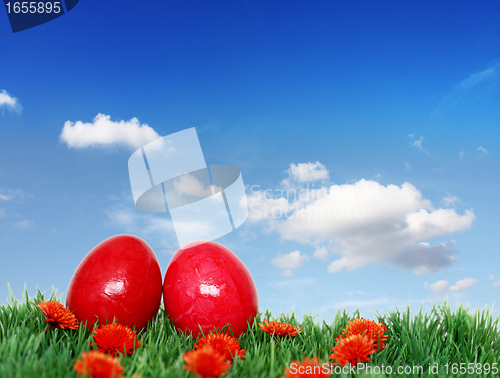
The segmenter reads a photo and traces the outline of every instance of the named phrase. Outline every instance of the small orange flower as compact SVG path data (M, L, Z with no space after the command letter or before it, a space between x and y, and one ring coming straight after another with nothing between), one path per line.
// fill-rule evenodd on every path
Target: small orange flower
M388 340L388 336L383 334L388 327L383 326L383 322L377 323L374 321L366 319L360 318L362 319L357 318L353 321L348 321L348 327L342 330L342 334L337 337L334 341L338 341L342 339L351 335L365 335L374 340L374 347L376 352L380 342L380 350L384 350L385 346L384 342Z
M93 378L126 378L120 374L124 371L124 367L119 364L118 357L113 357L97 351L92 350L87 353L82 351L81 358L83 359L76 361L73 367L79 376L84 375Z
M42 312L46 318L45 321L49 323L48 330L54 327L64 329L66 328L75 330L78 329L77 319L73 313L68 309L64 307L61 303L54 301L43 301L41 302L37 301L37 305L42 311Z
M318 357L316 355L311 361L307 356L304 361L300 362L293 360L289 368L285 368L286 375L280 378L301 378L306 377L319 378L330 377L330 371L327 367L325 370L318 361Z
M209 344L205 344L203 347L197 350L193 350L186 352L183 356L185 363L184 368L202 378L208 378L217 377L226 373L232 364L226 361L224 355L218 352Z
M194 346L196 350L202 349L204 345L210 345L214 350L218 352L224 356L225 360L232 362L234 357L245 358L244 351L245 353L245 349L240 349L240 345L236 339L226 334L210 334L198 340L198 344Z
M115 356L117 352L124 354L132 354L134 350L140 346L141 342L137 338L134 332L129 328L120 324L109 324L93 330L95 343L99 351ZM90 346L95 345L91 341Z
M298 327L290 325L290 324L273 321L269 322L264 319L265 326L259 322L260 329L263 331L268 333L272 335L274 334L278 336L295 336L299 333L301 333L301 329Z
M367 336L358 335L349 336L340 340L337 346L330 348L334 353L329 356L330 359L335 359L334 364L344 366L349 363L352 368L358 363L366 362L370 360L369 355L376 352L373 347L374 341Z

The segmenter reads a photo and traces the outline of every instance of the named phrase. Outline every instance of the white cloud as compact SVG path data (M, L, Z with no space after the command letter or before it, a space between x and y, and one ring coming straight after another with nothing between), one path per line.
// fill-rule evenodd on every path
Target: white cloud
M94 118L92 123L85 123L81 121L74 122L66 121L60 135L60 140L68 145L69 148L104 147L108 147L117 145L129 147L137 149L150 142L161 137L151 128L145 124L141 125L136 117L128 121L121 120L117 122L111 121L109 115L99 114Z
M0 200L3 201L10 201L13 197L13 196L8 194L4 194L0 193Z
M422 144L424 140L423 136L421 136L418 140L412 141L411 144L412 146L417 148L419 149L423 149Z
M462 161L465 155L465 152L463 151L462 150L459 154L460 161L461 159Z
M0 218L2 218L6 216L6 214L5 210L0 208Z
M424 138L425 137L421 136L417 139L415 136L415 134L410 134L407 136L411 139L410 142L410 146L415 148L421 152L426 153L424 154L430 155L429 150L423 146Z
M223 188L210 184L210 179L207 170L197 172L187 173L170 180L164 182L164 190L169 209L173 209L183 205L192 204L203 198L207 198L207 201L216 202L225 200L220 196L213 196L212 194L221 192ZM240 206L247 206L246 202L242 202Z
M173 185L176 192L180 195L187 195L194 196L200 198L204 198L212 195L212 191L210 186L205 186L195 177L189 174L186 174L175 180Z
M247 201L249 213L248 216L248 220L252 223L260 221L264 219L268 219L272 222L272 218L279 218L288 212L292 212L295 208L293 204L291 205L285 197L274 197L268 192L257 190L247 195Z
M429 289L438 295L444 295L449 292L454 293L462 292L471 289L478 280L471 278L466 278L457 281L454 285L450 286L449 285L448 281L444 280L440 280L433 284L429 284L425 281L424 288Z
M308 261L308 257L301 254L299 250L292 252L287 254L283 254L279 253L276 257L271 260L271 263L277 267L284 270L283 275L288 276L293 276L293 270L295 270L302 266L304 263Z
M28 219L24 219L24 220L16 222L14 224L16 227L26 229L33 227L35 225L33 221Z
M327 181L329 178L329 172L324 165L317 161L314 163L310 162L306 163L301 163L297 164L291 163L289 168L286 172L288 177L282 182L285 184L289 184L293 182L299 183L303 183L319 181Z
M327 261L328 259L329 251L328 253L328 248L325 246L317 246L316 249L313 254L313 257L317 258L321 260Z
M198 177L191 173L185 174L178 177L165 183L165 192L169 208L177 207L186 204L192 203L200 199L210 197L213 201L221 197L215 196L211 197L213 193L217 193L223 190L222 188L217 186L211 186L209 179L208 172L205 172Z
M427 239L453 233L470 228L470 227L475 219L475 216L472 210L465 210L464 215L458 215L454 209L437 209L429 212L427 209L421 209L407 215L406 218L409 233L419 239Z
M448 281L444 280L440 280L433 284L429 284L425 281L424 288L429 289L438 295L444 295L447 293L448 289Z
M477 281L476 279L470 278L466 278L456 282L455 285L451 286L450 288L450 292L460 292L468 290L472 288L473 286Z
M0 109L5 108L10 111L13 112L21 113L22 111L22 106L20 105L19 100L15 97L11 96L7 91L3 90L0 93Z
M441 203L446 206L453 206L457 203L460 203L460 201L459 197L452 195L449 194L441 199Z
M500 285L500 279L496 280L493 284L493 287L499 287Z
M1 190L0 193L0 201L9 201L15 198L20 199L30 198L34 197L31 194L27 193L20 189L10 189L6 190Z
M417 274L432 272L450 265L456 261L454 241L434 246L419 244L427 239L446 235L469 228L476 219L472 209L467 210L462 214L458 214L455 209L434 208L431 201L427 200L417 188L409 183L384 186L377 182L363 179L350 184L334 185L308 191L310 196L296 196L297 192L287 195L287 191L281 191L277 197L272 195L272 191L254 191L249 197L249 216L255 222L265 220L269 230L279 233L283 239L316 246L317 250L314 257L323 258L328 254L319 246L328 244L330 252L341 255L339 259L332 262L328 268L328 272L335 273L345 269L351 270L372 263L384 263L393 261L400 267L413 270Z
M481 146L476 149L479 150L481 152L481 156L487 155L490 153L483 147Z

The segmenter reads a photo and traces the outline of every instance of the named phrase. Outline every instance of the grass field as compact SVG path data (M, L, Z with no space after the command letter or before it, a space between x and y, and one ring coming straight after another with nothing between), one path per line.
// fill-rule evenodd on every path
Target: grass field
M446 304L435 304L431 311L411 313L408 308L403 311L396 310L370 318L388 327L385 334L389 336L385 349L373 355L372 360L365 364L365 369L372 369L371 375L364 372L356 374L336 374L332 376L424 376L435 377L454 376L487 377L500 376L494 367L500 368L500 343L499 318L494 319L489 309L472 313L467 308L459 307L454 311ZM46 332L47 324L43 315L36 304L37 300L57 300L55 292L47 299L39 291L35 298L28 298L27 291L22 302L12 297L8 304L0 307L0 377L76 377L73 365L83 350L88 352L91 333L81 326L77 331L56 329ZM315 317L307 316L300 322L292 315L276 315L266 312L258 315L252 327L238 339L241 347L246 349L246 359L237 359L224 377L280 377L293 360L301 361L306 357L318 356L320 363L331 363L328 357L332 352L330 348L336 344L334 340L351 319L365 314L338 312L332 324L321 322ZM129 377L138 374L144 377L196 377L183 368L183 353L193 349L194 341L191 336L178 333L161 310L150 326L138 335L142 345L131 355L120 357L120 363L125 367L124 376ZM301 327L303 332L294 337L279 339L261 331L258 325L263 319L280 321ZM468 369L470 373L460 374Z

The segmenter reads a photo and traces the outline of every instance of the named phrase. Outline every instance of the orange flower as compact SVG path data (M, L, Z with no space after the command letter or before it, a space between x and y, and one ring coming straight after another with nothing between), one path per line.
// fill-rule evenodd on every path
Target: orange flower
M112 357L98 351L91 350L87 353L82 351L81 357L82 359L76 361L73 367L79 376L84 375L93 378L126 378L120 374L124 371L124 367L119 364L118 357Z
M383 326L383 322L377 323L374 321L366 319L360 318L362 319L357 318L353 321L348 321L348 327L342 330L342 334L337 337L334 341L338 341L342 339L351 335L365 335L374 340L374 347L376 352L380 342L380 350L384 350L385 346L384 342L388 340L388 336L383 334L388 327Z
M135 333L129 328L120 324L109 324L93 330L95 343L99 351L107 353L113 356L115 356L117 352L124 354L132 354L133 351L139 347L141 342L137 340ZM90 346L95 345L91 341Z
M316 355L311 361L307 356L304 361L300 362L293 360L289 368L285 368L286 375L280 378L299 378L306 377L319 378L330 377L330 370L322 368L322 367L318 361L318 357Z
M332 347L331 349L334 353L329 356L330 359L335 359L335 365L345 366L348 361L353 368L358 363L366 362L370 360L369 355L376 352L373 347L374 341L367 336L358 335L349 336L340 340L336 347Z
M71 329L75 330L78 329L77 319L73 313L68 309L64 307L61 303L54 301L43 301L41 302L37 301L37 305L42 311L42 312L46 318L45 321L49 323L48 329L51 329L53 327L58 327L62 329Z
M210 344L205 344L203 347L197 350L193 350L186 352L183 356L184 361L186 362L185 369L198 375L198 377L207 378L217 377L226 373L226 371L230 368L231 364L225 360L225 356L215 350Z
M278 322L274 321L268 322L264 319L265 326L259 322L260 329L263 331L268 333L272 335L274 334L280 336L295 336L299 333L301 333L301 328L285 323Z
M196 350L202 349L204 345L210 345L214 350L218 352L224 356L225 360L232 362L234 357L245 358L244 351L245 353L245 349L240 349L240 345L236 339L226 334L210 334L198 340L198 344L194 346Z

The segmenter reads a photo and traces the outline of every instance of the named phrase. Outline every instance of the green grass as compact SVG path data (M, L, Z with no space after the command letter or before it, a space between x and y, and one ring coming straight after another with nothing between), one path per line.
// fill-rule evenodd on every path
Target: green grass
M431 377L458 376L496 376L492 374L452 374L452 368L460 370L460 363L474 363L476 367L496 364L500 370L500 343L499 318L494 319L489 309L473 312L459 306L453 313L448 304L435 304L430 311L411 314L409 308L403 311L395 310L385 314L379 314L371 319L383 322L388 328L386 333L389 337L384 350L374 355L368 366L386 372L391 367L393 374L357 374L356 376L427 376ZM27 291L23 300L19 301L12 297L8 304L0 307L0 377L76 377L72 367L81 352L89 350L91 335L83 326L77 331L54 329L46 332L47 326L43 315L36 305L37 300L57 300L55 291L48 299L39 291L35 298L29 298ZM351 314L339 311L332 323L320 322L314 316L305 316L301 323L292 315L273 316L269 311L258 315L254 324L239 340L241 348L246 348L246 358L236 360L225 377L281 377L294 358L300 361L307 357L318 356L321 363L330 363L329 356L336 337L346 325L347 321L362 315L357 312ZM142 344L132 355L120 358L120 362L125 368L124 375L128 377L139 374L143 377L195 377L184 369L182 355L187 351L193 349L194 341L192 337L177 332L162 309L150 326L138 335ZM301 327L302 333L292 338L277 339L259 329L258 324L264 319L282 321ZM423 366L423 371L412 374L397 374L397 367L416 367ZM429 366L439 366L439 374L429 374ZM347 373L333 376L355 376Z

